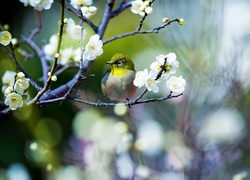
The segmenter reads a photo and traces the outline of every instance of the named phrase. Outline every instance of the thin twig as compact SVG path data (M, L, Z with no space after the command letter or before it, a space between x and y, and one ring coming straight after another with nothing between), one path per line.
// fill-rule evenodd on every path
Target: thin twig
M7 47L1 46L0 47L12 60L13 60L18 70L24 73L26 77L30 79L30 82L33 87L37 90L41 90L42 89L29 75L22 67L17 60L15 54L14 55L14 50L12 46L12 44L10 44L11 46L11 52L10 52L5 48Z
M137 31L137 30L130 32L126 33L111 37L111 38L104 40L103 39L103 44L106 44L115 40L123 38L128 36L132 36L138 34L155 34L159 33L159 31L169 25L173 22L178 22L178 20L177 19L173 19L173 20L167 22L158 27L155 28L151 30L143 30Z
M164 97L156 98L147 99L143 100L129 100L126 104L126 102L123 104L129 107L133 106L134 105L145 103L155 102L158 101L158 102L163 101L169 99L176 98L184 94L182 93L177 95L172 96L174 95L169 95ZM115 106L118 104L116 103L97 102L92 102L84 100L79 98L73 97L68 97L71 99L77 102L79 102L87 105L101 107L110 107Z
M132 1L135 1L133 0L131 0L128 2L126 4L124 0L122 0L118 8L114 10L113 11L111 15L110 14L110 18L113 18L117 16L127 9L127 8L131 7L131 5Z
M48 90L51 83L51 78L57 66L58 58L58 56L55 56L52 67L50 73L51 71L50 75L49 75L45 85L37 94L32 100L27 103L29 105L37 102L44 93ZM61 10L60 21L59 36L58 41L56 54L60 54L59 53L61 46L62 36L63 32L64 20L64 4L65 0L61 0Z
M44 53L37 45L33 40L28 37L28 38L24 36L23 35L20 42L25 42L29 47L33 49L39 58L41 63L42 69L42 73L43 85L45 85L47 80L47 74L49 70L47 63L47 61Z
M30 33L29 40L31 41L34 37L35 36L39 33L42 27L41 18L41 16L40 11L34 9L35 18L36 22L36 28Z

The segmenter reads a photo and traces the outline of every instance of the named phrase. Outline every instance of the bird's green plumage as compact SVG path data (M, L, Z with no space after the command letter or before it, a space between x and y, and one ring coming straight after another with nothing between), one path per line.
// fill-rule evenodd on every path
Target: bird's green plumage
M133 82L135 75L136 72L134 68L134 64L130 58L126 55L122 53L117 53L112 57L110 61L106 63L110 65L110 68L105 74L102 79L102 90L105 96L109 97L110 99L119 101L123 101L132 97L135 93L137 89L138 88L134 86Z

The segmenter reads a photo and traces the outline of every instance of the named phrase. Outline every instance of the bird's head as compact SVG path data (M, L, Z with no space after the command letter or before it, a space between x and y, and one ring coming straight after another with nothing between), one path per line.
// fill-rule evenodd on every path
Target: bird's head
M125 54L121 53L117 53L114 55L113 56L110 61L106 62L106 64L108 64L111 66L111 70L115 70L117 69L122 70L120 69L129 70L134 70L134 64L130 57Z

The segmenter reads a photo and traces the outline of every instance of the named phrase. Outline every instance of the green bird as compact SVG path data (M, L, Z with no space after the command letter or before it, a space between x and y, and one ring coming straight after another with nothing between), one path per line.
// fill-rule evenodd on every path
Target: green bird
M101 84L102 91L104 95L104 97L108 97L109 99L117 101L122 102L126 101L130 99L134 96L136 92L138 87L136 87L133 83L133 81L135 77L136 72L134 68L134 64L130 57L122 53L117 53L115 54L114 54L110 61L109 61L105 63L110 65L110 69L106 72L102 79Z

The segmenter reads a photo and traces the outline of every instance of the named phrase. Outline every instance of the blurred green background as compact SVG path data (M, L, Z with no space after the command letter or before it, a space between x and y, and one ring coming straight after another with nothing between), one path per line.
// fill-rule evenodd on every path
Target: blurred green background
M13 112L0 120L0 179L16 179L15 175L24 179L134 179L210 179L250 179L250 173L249 114L250 100L249 88L250 48L250 10L250 2L246 0L193 0L189 1L181 0L156 0L153 6L154 12L145 19L142 29L152 29L161 25L164 17L171 19L182 17L186 23L182 26L174 23L161 30L158 34L148 34L131 36L114 41L105 45L103 54L96 59L90 71L91 76L81 85L77 92L82 98L95 102L102 97L100 82L103 75L108 67L104 64L117 52L127 53L134 61L136 70L142 70L149 67L157 55L172 52L176 53L180 66L176 74L183 76L187 82L187 86L183 96L162 102L157 102L137 105L130 108L124 113L122 108L93 107L68 100L62 102L34 108L23 108ZM35 26L34 13L32 7L25 7L18 1L13 0L0 7L0 23L9 24L11 33L14 37L19 39L22 35L27 36ZM42 30L33 40L41 47L43 41L48 42L51 35L58 32L59 10L60 6L58 2L54 2L51 9L42 11ZM133 31L137 28L140 18L128 9L110 22L104 35L104 39L120 34ZM15 53L20 63L26 71L38 82L41 75L40 61L35 58L27 60L22 58L21 54ZM0 77L7 70L16 70L14 64L2 50L0 50ZM59 86L72 78L76 70L69 70L59 76L53 87ZM98 12L91 20L97 25L103 13L105 1L93 1L93 5L98 7ZM145 98L160 97L165 95L165 85L161 83L160 92L156 94L147 93ZM30 86L30 95L35 97L36 91ZM65 17L74 17L72 13L66 11ZM11 13L4 14L2 9L9 9ZM90 36L92 32L86 24L85 27ZM0 94L1 102L5 96ZM65 46L72 42L65 42ZM139 89L138 94L144 89Z

